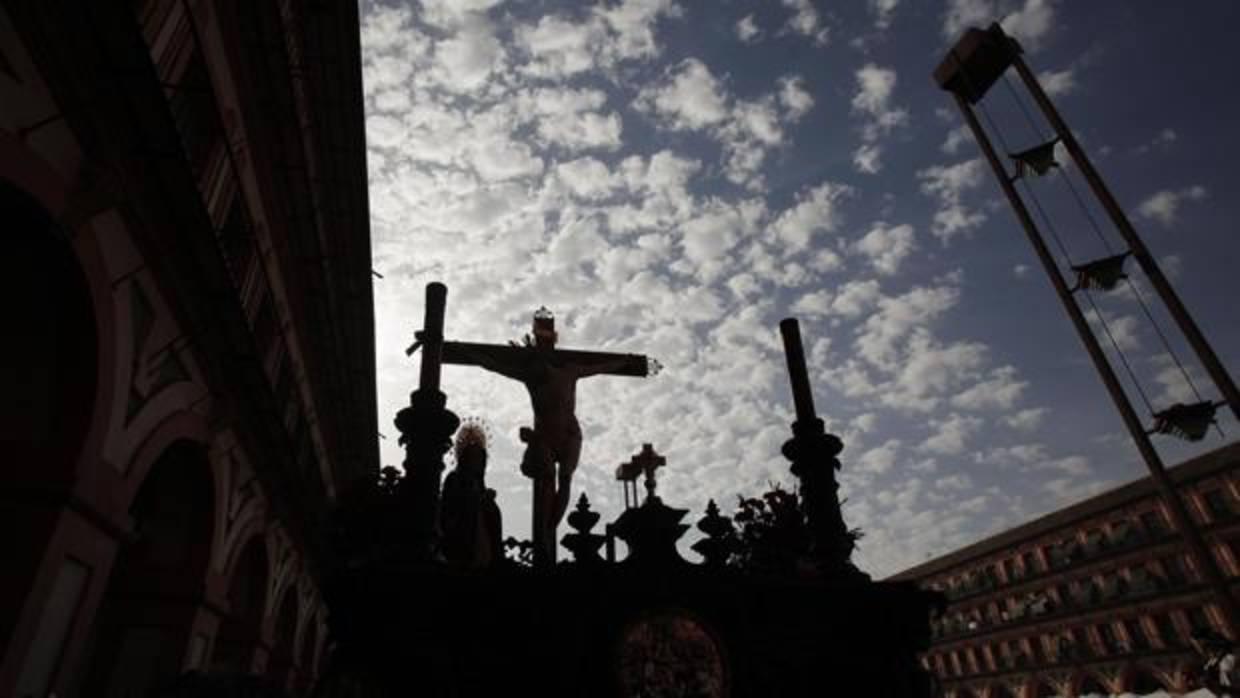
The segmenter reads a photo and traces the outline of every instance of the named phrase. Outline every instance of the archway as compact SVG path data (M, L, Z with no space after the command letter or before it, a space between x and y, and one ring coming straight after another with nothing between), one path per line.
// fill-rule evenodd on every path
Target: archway
M1138 696L1143 696L1167 690L1163 685L1153 674L1146 670L1139 667L1134 669L1128 681L1127 692L1135 694Z
M76 607L88 587L84 564L64 559L52 564L63 565L51 589L35 590L35 582L59 517L59 504L46 493L69 490L77 457L87 436L98 387L98 330L87 277L68 239L44 206L8 179L0 178L0 210L4 211L4 251L0 255L0 312L6 331L0 346L0 385L4 385L0 413L0 488L16 506L5 507L4 526L20 532L5 549L5 573L0 575L0 661L5 658L10 647L26 652L22 673L24 687L45 691L74 624L73 616L57 610ZM43 609L40 617L24 635L14 634L24 613L31 607Z
M96 687L104 695L144 695L179 676L188 657L194 620L203 606L204 581L210 556L214 500L211 475L203 445L180 440L170 445L152 467L130 508L134 538L120 546L96 620L92 659L84 686Z
M318 619L313 615L306 622L306 626L303 633L299 663L299 671L300 675L299 682L303 690L309 690L316 674L315 662L317 655L319 639Z
M290 588L284 592L279 611L276 616L276 621L267 675L272 682L281 686L286 686L294 659L294 643L298 617L295 589Z
M212 671L223 673L250 673L256 652L262 642L262 623L266 602L266 592L268 581L268 558L265 545L261 535L255 535L246 543L235 564L230 580L227 598L230 612L222 621L215 645L211 663Z
M38 462L39 468L6 467L0 478L37 478L45 482L50 476L62 481L68 476L89 426L97 384L98 333L88 282L67 237L42 206L7 180L0 179L0 210L5 211L5 252L0 257L0 283L5 284L0 294L7 337L0 345L0 369L3 373L6 396L0 403L0 441L10 450L8 463Z
M1076 693L1080 698L1103 697L1111 695L1111 692L1093 675L1087 674L1081 679Z

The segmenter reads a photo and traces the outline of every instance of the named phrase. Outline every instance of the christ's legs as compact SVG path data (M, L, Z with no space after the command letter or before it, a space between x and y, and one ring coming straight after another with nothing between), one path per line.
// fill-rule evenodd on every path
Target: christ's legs
M571 481L579 460L582 443L582 436L578 433L566 439L558 453L559 458L558 462L556 498L554 517L554 522L557 526L565 515L571 496Z

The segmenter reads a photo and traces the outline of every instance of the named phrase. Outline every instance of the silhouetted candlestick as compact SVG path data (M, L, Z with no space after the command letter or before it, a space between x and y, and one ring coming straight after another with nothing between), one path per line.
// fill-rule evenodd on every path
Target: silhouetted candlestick
M422 344L422 357L419 388L425 391L437 391L440 385L443 339L443 331L447 290L445 285L439 282L432 282L426 285L426 303L423 328L418 337Z
M397 413L395 423L401 434L399 441L406 449L405 467L406 477L402 480L401 491L408 514L410 543L418 560L427 561L435 559L440 492L440 478L443 468L443 456L450 447L452 435L459 425L458 417L446 408L446 396L440 389L444 321L447 290L443 283L433 282L426 286L426 304L423 329L416 334L417 342L405 352L410 353L420 345L423 350L419 388L410 395L410 405Z
M791 387L798 422L810 423L817 418L807 371L799 329L798 319L786 318L780 322L780 329L783 340Z

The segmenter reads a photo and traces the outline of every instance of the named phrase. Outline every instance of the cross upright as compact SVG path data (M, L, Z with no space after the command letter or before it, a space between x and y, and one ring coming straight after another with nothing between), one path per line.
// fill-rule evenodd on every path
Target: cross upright
M495 345L461 342L443 342L442 363L477 366L521 382L529 393L534 413L534 426L520 429L521 440L527 444L521 467L522 473L534 480L532 533L536 565L549 565L555 562L556 528L568 507L572 477L580 456L582 433L575 414L577 380L594 375L647 376L659 371L659 363L641 355L555 349L556 337L553 315L544 307L535 313L533 323L533 341L528 335L524 344Z
M654 498L656 485L655 470L666 465L666 458L655 451L651 443L645 443L639 453L634 456L631 462L632 466L645 474L645 484L648 499Z

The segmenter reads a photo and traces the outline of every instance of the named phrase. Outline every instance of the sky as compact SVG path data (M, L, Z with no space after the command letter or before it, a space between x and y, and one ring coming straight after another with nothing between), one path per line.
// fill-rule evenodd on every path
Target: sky
M839 476L846 523L864 531L854 561L877 578L889 575L1146 473L1045 274L948 94L936 87L930 74L963 29L998 21L1021 42L1031 65L1233 375L1240 366L1240 323L1235 322L1240 206L1233 159L1240 150L1240 103L1217 74L1235 63L1228 53L1240 5L1225 0L1189 3L1020 0L719 1L363 0L361 32L376 303L378 392L383 463L399 466L403 458L391 420L416 386L419 357L403 355L422 319L426 283L447 284L446 337L502 345L529 332L532 311L545 305L555 313L560 347L648 354L665 366L655 378L592 377L579 384L577 414L586 437L572 495L584 491L607 522L624 508L614 469L648 442L668 458L658 483L660 497L698 521L709 498L730 514L738 497L796 483L779 451L794 418L777 323L799 317L819 413L845 444ZM1131 286L1096 296L1090 320L1122 349L1145 398L1124 377L1139 415L1194 399L1184 373L1205 396L1218 397L1138 271ZM490 435L489 485L498 491L506 535L529 536L530 482L519 474L518 428L532 421L523 386L473 367L447 366L442 379L450 410L486 421ZM1087 191L1075 167L1030 182L1068 255L1062 269L1124 248L1099 208L1076 206L1064 181ZM1024 117L1018 92L997 83L982 105L1012 152L1040 143L1050 127ZM1224 410L1217 430L1197 445L1154 437L1168 464L1234 441L1240 428Z

